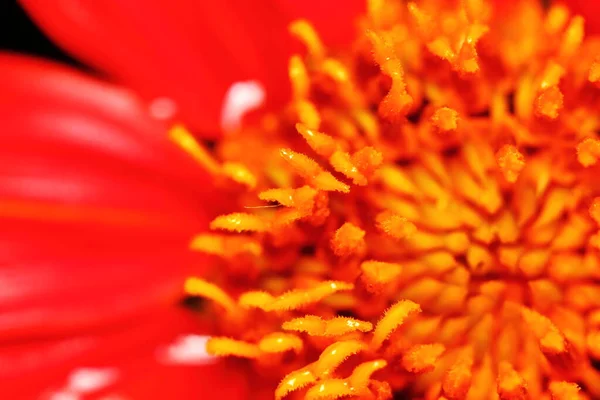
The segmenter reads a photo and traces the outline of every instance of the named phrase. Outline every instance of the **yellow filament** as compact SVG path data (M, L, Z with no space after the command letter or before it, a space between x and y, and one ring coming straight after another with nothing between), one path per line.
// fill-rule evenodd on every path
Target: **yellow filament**
M446 348L441 344L429 344L427 345L417 345L412 347L403 355L402 362L403 367L408 371L412 373L424 373L432 371L435 367L438 358L442 355Z
M373 335L371 346L375 351L380 348L385 340L391 335L393 331L403 324L408 317L421 312L421 309L419 305L409 300L401 300L389 308L376 326Z
M223 307L227 312L232 313L237 310L237 306L230 296L217 286L198 278L188 278L185 283L185 292L190 295L195 296L200 296L211 300Z
M265 353L281 353L286 352L292 350L299 354L303 347L303 343L301 339L294 335L285 333L272 333L262 338L258 344L260 350Z
M289 29L291 33L305 44L311 56L318 60L322 60L325 55L325 50L318 35L310 23L305 20L296 20L290 24Z
M210 228L214 230L218 229L236 232L266 232L269 228L269 224L254 215L245 213L234 213L230 214L219 216L210 223Z
M220 173L221 169L219 165L204 147L200 145L188 130L181 125L174 125L169 132L169 138L194 158L196 161L210 172L214 174Z
M342 291L352 290L355 286L349 283L336 281L325 281L319 283L312 288L304 290L298 289L289 291L275 298L266 292L248 292L240 296L239 303L245 307L252 307L261 309L265 311L280 311L300 309L310 304L317 303L327 297L337 292Z
M261 352L257 345L224 337L211 337L206 344L206 349L209 354L217 356L233 356L242 358L255 359L261 355Z
M358 391L366 389L371 377L375 372L384 368L387 366L387 362L384 359L374 360L375 361L366 362L361 364L356 367L351 375L348 380L352 388Z
M351 356L368 349L364 342L357 340L347 340L336 342L324 349L319 358L315 363L313 369L314 375L320 378L325 378L331 376L338 367L347 359Z
M308 367L300 370L294 371L285 376L280 383L276 389L275 394L276 400L282 399L292 392L299 390L316 382L316 378Z

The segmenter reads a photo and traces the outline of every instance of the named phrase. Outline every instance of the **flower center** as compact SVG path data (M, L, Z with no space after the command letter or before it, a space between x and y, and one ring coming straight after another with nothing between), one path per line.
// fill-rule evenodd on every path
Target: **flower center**
M208 151L180 126L173 129L170 136L234 194L246 211L219 216L210 224L213 232L196 236L189 247L212 255L218 268L208 277L188 279L186 292L213 300L204 312L213 316L215 335L206 345L209 353L245 359L260 383L274 388L276 398L299 395L312 399L344 397L386 399L403 390L432 399L540 398L571 399L600 396L600 376L591 362L600 357L600 268L598 227L600 200L595 175L600 149L596 133L598 127L600 41L583 40L583 20L559 5L544 11L537 2L496 3L423 0L418 3L372 0L360 24L363 32L350 51L331 53L306 21L294 22L289 30L306 44L308 55L292 57L288 68L294 97L284 110L241 127Z

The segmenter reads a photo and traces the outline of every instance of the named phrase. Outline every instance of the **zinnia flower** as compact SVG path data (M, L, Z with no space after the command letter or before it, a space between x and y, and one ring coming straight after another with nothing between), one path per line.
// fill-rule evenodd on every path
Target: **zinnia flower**
M230 396L246 397L391 399L395 394L428 399L583 399L600 398L600 376L593 362L600 357L600 191L595 179L600 150L597 109L600 105L600 40L584 36L584 20L559 3L546 9L536 1L505 2L424 0L417 2L371 0L359 26L362 33L351 46L335 50L328 48L307 20L293 21L289 30L305 44L307 56L292 56L288 69L292 90L290 103L250 118L209 147L189 132L214 132L215 102L189 103L188 74L155 82L154 78L174 62L170 58L152 74L140 60L130 69L125 52L109 61L94 49L88 56L104 60L107 71L149 97L165 94L181 105L178 124L161 136L161 123L142 116L140 103L103 86L91 89L98 104L80 105L72 91L54 92L57 80L41 81L53 90L17 96L7 104L39 98L48 110L76 110L100 121L80 128L74 118L62 132L73 137L97 138L98 142L76 141L79 151L65 154L57 144L51 169L40 169L53 146L36 147L20 136L11 137L13 173L18 202L3 207L13 219L32 221L12 243L49 251L35 260L58 260L51 273L71 259L105 265L102 256L115 254L115 260L135 263L122 287L111 284L118 272L99 280L121 295L155 290L142 275L158 270L176 284L182 269L146 266L173 263L181 239L211 260L184 284L188 294L208 299L198 312L212 336L205 347L212 355L229 357L226 371L244 373L251 391ZM170 295L138 296L139 305L129 301L106 303L96 296L97 281L73 290L71 299L86 299L107 312L89 314L84 302L77 313L57 313L45 321L25 319L13 332L40 332L47 323L59 333L82 320L89 326L109 318L115 304L130 307L114 314L114 321L142 309L160 325L178 291L163 289ZM224 197L212 196L213 203L232 198L240 210L213 218L210 233L202 232L202 219L211 213L199 183L209 181L198 171L207 171ZM105 140L104 136L80 135L88 126L108 135L114 128L136 132L137 141ZM89 51L56 20L48 28L76 52ZM29 122L45 127L42 112L32 118L6 113L19 129ZM62 194L78 208L47 208L51 198ZM52 188L34 199L46 201L28 207L31 187ZM67 171L82 179L60 191ZM80 229L91 229L97 237L91 245ZM47 181L26 180L31 172L42 173ZM134 167L129 174L114 173L123 164ZM193 113L204 105L208 113L200 118ZM192 228L200 233L188 241L186 236ZM101 186L106 196L90 195ZM87 167L73 171L71 161ZM151 23L138 34L153 32ZM191 156L177 155L175 145ZM192 157L201 167L189 165Z

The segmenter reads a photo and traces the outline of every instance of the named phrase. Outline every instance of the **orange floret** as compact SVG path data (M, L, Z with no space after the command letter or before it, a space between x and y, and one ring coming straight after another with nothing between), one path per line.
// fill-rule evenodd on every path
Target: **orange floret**
M577 156L579 161L584 167L588 167L596 164L600 155L600 140L596 139L588 138L580 142L577 146Z
M508 182L514 183L525 166L525 159L515 146L509 145L505 145L496 153L498 164Z
M335 232L334 236L331 240L331 248L336 255L341 257L345 256L356 255L364 251L365 245L364 237L365 235L365 231L358 227L350 223L345 223Z
M376 223L378 228L385 233L395 239L401 239L410 238L416 231L415 225L403 217L390 211L385 211L376 215Z
M453 131L457 129L458 123L458 113L454 110L447 107L443 107L436 110L432 117L432 122L440 131L444 132Z
M511 364L507 362L502 362L499 366L497 385L497 390L501 400L527 400L528 396L527 391L527 384L523 377L519 373L515 371Z
M213 149L180 125L170 131L169 138L211 174L243 212L233 212L213 219L210 233L202 232L190 239L190 250L211 254L205 278L189 278L185 293L207 299L200 308L214 335L206 347L211 355L238 357L258 393L275 393L275 399L329 399L346 398L389 400L397 393L423 399L600 399L600 374L594 366L600 355L600 192L596 170L600 156L600 66L600 42L584 37L584 21L561 3L544 8L538 0L506 1L368 0L367 13L358 21L359 35L351 46L330 51L307 20L294 22L289 29L306 47L306 56L293 55L288 66L292 95L290 102L246 120L238 131L218 139Z
M429 372L434 369L439 358L445 350L445 347L441 344L428 344L426 345L418 345L411 348L403 355L402 362L403 367L408 371L412 373L424 373Z

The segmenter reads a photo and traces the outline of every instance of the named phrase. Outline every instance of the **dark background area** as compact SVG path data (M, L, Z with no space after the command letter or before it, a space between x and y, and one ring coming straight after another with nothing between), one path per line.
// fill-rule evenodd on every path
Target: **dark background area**
M82 67L80 64L63 52L57 47L38 29L30 18L18 4L16 0L0 0L0 50L5 51L10 51L37 56L62 62L73 66Z

